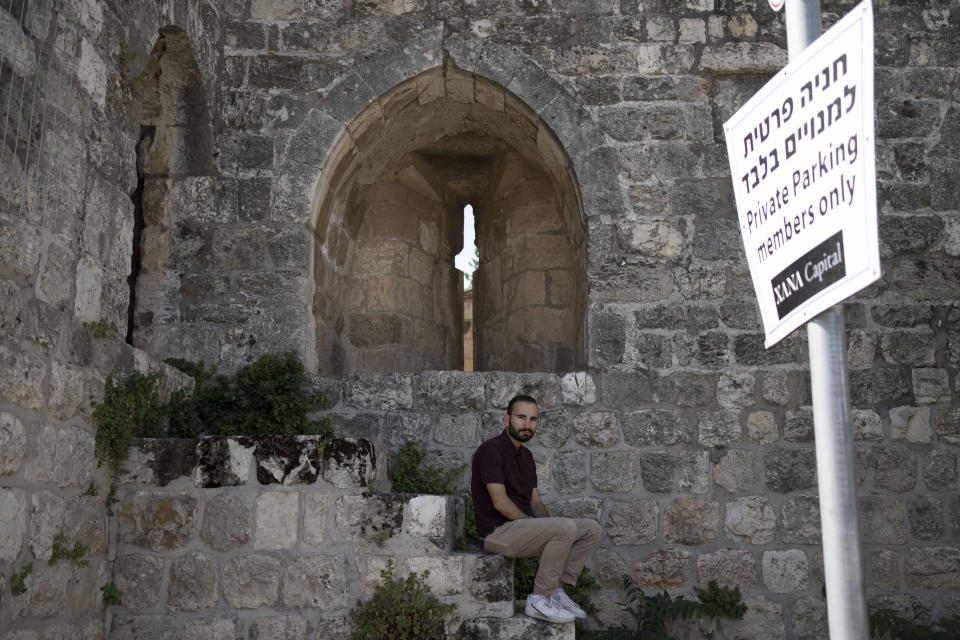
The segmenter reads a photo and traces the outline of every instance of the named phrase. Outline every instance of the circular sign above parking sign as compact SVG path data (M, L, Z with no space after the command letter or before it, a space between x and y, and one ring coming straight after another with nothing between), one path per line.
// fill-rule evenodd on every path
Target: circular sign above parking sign
M785 0L768 0L771 7L774 11L779 11L783 6Z

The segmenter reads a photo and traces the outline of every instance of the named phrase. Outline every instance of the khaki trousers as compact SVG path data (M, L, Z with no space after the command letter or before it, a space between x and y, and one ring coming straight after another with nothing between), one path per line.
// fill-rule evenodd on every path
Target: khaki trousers
M534 593L545 596L552 595L562 583L569 585L575 585L583 567L599 540L601 533L601 527L593 520L556 517L513 520L498 527L484 539L484 550L511 558L539 556L540 562L534 585Z

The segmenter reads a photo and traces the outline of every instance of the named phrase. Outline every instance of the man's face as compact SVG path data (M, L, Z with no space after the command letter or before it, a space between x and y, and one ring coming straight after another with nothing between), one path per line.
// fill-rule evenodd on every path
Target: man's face
M505 414L504 419L505 425L509 436L514 440L521 443L529 441L535 433L538 425L539 417L539 412L537 404L529 402L517 401L513 406L513 410L512 414Z

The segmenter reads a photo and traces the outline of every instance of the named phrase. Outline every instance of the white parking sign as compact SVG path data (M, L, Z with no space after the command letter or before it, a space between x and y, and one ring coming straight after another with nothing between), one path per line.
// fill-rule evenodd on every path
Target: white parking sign
M863 2L802 52L801 56L782 70L723 125L742 237L769 347L824 310L859 291L881 277L877 231L873 86L873 23L870 2Z

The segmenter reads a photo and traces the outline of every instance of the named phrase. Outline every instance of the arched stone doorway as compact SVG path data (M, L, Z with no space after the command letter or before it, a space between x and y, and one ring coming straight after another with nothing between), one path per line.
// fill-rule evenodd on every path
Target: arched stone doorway
M558 372L585 367L584 327L586 303L585 252L586 229L570 161L548 126L522 101L497 83L447 64L407 80L382 95L353 120L327 157L316 202L314 268L315 283L314 311L319 369L328 373L384 372L463 368L462 313L462 278L452 262L462 245L462 209L468 203L474 206L480 267L474 277L475 369Z

